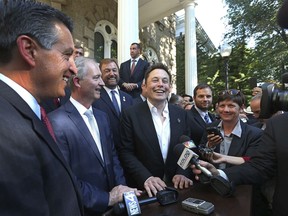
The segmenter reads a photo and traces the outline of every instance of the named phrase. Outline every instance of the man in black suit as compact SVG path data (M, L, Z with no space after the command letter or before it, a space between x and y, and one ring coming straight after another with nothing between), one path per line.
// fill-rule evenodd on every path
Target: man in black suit
M189 135L189 129L187 113L186 111L167 102L167 98L171 90L171 75L168 71L167 67L160 63L151 66L147 71L145 77L145 83L143 86L147 94L147 101L137 104L123 111L120 130L121 132L121 145L119 151L119 155L125 172L128 185L139 188L145 188L150 197L166 187L166 183L172 182L175 188L188 188L193 182L188 178L191 170L182 170L177 164L178 159L174 153L173 149L182 135Z
M120 116L122 111L133 105L133 101L132 97L128 94L118 89L119 73L119 68L117 63L115 59L107 58L100 61L100 69L102 73L102 79L105 85L101 90L101 94L100 99L95 101L92 106L103 111L107 113L109 117L112 129L114 142L117 149L120 144ZM114 95L116 100L115 102L113 101Z
M19 215L23 216L40 215L67 216L77 216L82 215L82 204L80 195L72 173L69 167L54 140L54 135L46 115L39 103L45 99L61 97L65 95L64 89L67 85L67 79L76 73L74 61L72 57L74 45L72 35L72 21L64 14L48 5L33 1L13 0L15 1L0 1L0 105L0 192L0 215Z
M212 88L207 84L198 84L194 89L194 95L193 97L195 105L188 111L187 110L191 127L191 137L197 146L198 145L199 145L204 132L206 129L206 125L215 121L215 115L207 111L211 108L212 104Z
M120 78L119 83L118 83L121 89L129 94L134 98L141 94L141 84L143 80L146 71L149 65L149 63L145 61L140 58L140 50L141 52L140 44L136 43L132 43L130 47L130 54L131 58L120 65Z
M288 192L287 181L288 183L288 174L287 170L288 158L287 144L288 134L287 132L288 112L271 118L267 123L266 128L259 144L258 153L248 161L240 165L225 169L223 173L222 173L210 164L205 162L201 162L201 165L207 167L215 176L220 174L235 185L244 184L256 184L258 185L268 179L276 176L276 184L273 202L273 215L282 216L286 216L288 211L288 206L286 200ZM282 28L288 29L288 1L286 0L280 9L277 16L278 22ZM193 165L193 173L198 174L202 172L196 169Z

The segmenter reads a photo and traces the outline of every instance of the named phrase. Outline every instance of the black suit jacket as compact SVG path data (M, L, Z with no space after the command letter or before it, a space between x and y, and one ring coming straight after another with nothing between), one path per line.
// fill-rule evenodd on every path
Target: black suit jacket
M196 109L194 105L190 110L186 111L188 112L189 122L191 129L191 137L193 141L194 141L196 145L199 145L203 135L206 130L207 123L206 125L206 123L202 118L199 113ZM212 122L216 120L215 115L209 112L208 113L208 114Z
M117 113L109 96L105 89L101 89L101 94L100 99L96 100L92 105L92 106L105 112L108 114L111 125L113 135L114 143L117 149L120 144L120 117ZM128 94L120 90L119 92L120 96L121 106L121 112L129 107L133 105L133 101L132 97Z
M169 183L175 174L182 174L191 177L191 169L183 170L176 164L178 159L173 151L175 145L179 143L180 135L190 135L189 132L187 114L184 110L173 105L168 105L170 120L170 127L171 131L170 142L166 163L164 163L161 152L155 128L147 101L135 105L129 108L122 113L121 126L121 138L122 144L119 150L119 154L126 176L128 184L134 187L143 188L146 179L151 176L158 177L163 179L164 173Z
M77 216L82 215L82 208L81 199L72 174L69 167L59 149L45 126L28 105L17 93L4 83L0 81L0 143L0 215L15 215L28 216L32 215Z
M232 167L224 170L230 181L235 184L259 184L270 178L274 176L276 177L276 186L274 195L273 206L273 215L278 216L284 216L288 214L288 206L286 200L288 192L287 181L288 183L288 172L287 168L288 160L288 150L287 145L288 135L287 130L288 114L286 113L274 117L267 122L266 128L259 144L258 152L256 156L251 158L249 161L239 166Z
M149 63L139 58L139 59L136 65L132 77L131 74L130 66L131 64L131 58L120 65L120 71L119 69L120 78L119 83L118 83L122 91L124 91L131 95L134 98L141 94L141 85L144 78L145 73L149 66ZM131 91L126 91L126 90L122 85L124 82L129 83L137 83L138 87L130 92Z

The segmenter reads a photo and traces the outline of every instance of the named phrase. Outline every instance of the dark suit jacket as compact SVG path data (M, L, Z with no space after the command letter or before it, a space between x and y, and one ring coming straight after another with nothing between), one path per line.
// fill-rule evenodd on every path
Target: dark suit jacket
M183 174L190 178L191 169L183 170L177 165L177 158L173 151L176 144L179 143L179 139L181 135L190 135L189 132L187 114L184 110L173 105L168 105L170 120L170 126L171 130L170 143L166 163L164 163L161 152L156 132L148 105L146 101L135 105L129 108L122 113L121 126L121 138L122 144L119 152L120 160L122 162L128 184L134 187L143 188L146 179L151 176L158 177L163 179L164 173L169 183L175 174Z
M206 130L206 123L202 118L199 113L196 109L194 105L190 110L186 111L188 112L189 123L191 128L191 137L193 141L194 141L196 145L199 145L202 138L203 134ZM208 113L208 114L212 122L216 120L215 115L209 112Z
M141 85L144 78L145 73L149 66L149 63L139 58L139 59L136 65L132 77L131 74L130 66L131 64L131 58L120 65L120 71L119 69L120 79L118 85L119 85L121 89L129 94L134 98L141 94ZM125 89L122 85L124 82L129 83L137 83L138 86L139 87L130 92Z
M97 213L104 212L108 206L109 196L109 191L115 186L121 184L126 184L124 177L122 168L118 159L114 146L110 127L108 117L105 113L99 110L93 109L93 112L99 127L100 139L101 139L104 162L101 158L100 154L93 138L88 128L78 111L69 100L66 104L62 106L48 115L54 130L58 145L64 156L71 168L77 179L82 192L84 205L87 211L93 211Z
M105 89L101 89L101 94L100 99L96 100L92 105L92 106L105 112L108 114L110 121L113 134L114 143L117 149L120 144L120 116L118 116L116 111L110 98L108 94ZM120 90L119 92L120 96L121 106L121 112L129 107L133 105L133 101L132 97L128 94Z
M255 157L253 157L247 162L239 166L232 167L224 170L230 180L235 184L259 184L270 178L274 176L276 177L276 186L274 195L273 208L273 215L278 216L284 216L288 214L288 206L286 200L288 192L287 181L288 183L288 172L287 168L288 160L288 150L287 145L288 135L287 130L288 114L286 113L273 117L267 123L266 128L259 144L258 153Z
M242 131L241 138L237 137L238 136L233 136L231 144L228 153L228 155L233 156L238 156L240 157L245 156L250 157L256 154L258 150L260 139L263 133L261 129L254 127L245 123L240 120L240 123ZM201 144L206 144L207 142L207 135L206 130L203 135L203 139L201 140ZM209 126L217 126L219 123L219 121L212 122L214 123L209 124ZM217 145L214 151L219 153L220 151L220 145ZM228 164L226 164L226 167L232 166L234 165Z
M34 215L73 216L77 216L81 215L82 208L81 199L71 171L59 149L45 126L28 105L17 93L4 83L0 81L0 153L0 215L14 215L29 216Z

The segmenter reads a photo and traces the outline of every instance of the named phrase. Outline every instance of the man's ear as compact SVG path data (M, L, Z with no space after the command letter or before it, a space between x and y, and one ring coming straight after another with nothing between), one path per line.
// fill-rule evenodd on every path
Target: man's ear
M22 35L18 37L16 43L17 41L18 50L20 55L26 63L32 66L35 66L35 60L36 50L38 46L35 40L34 40L28 36L24 35Z
M79 87L81 87L80 82L80 81L79 77L75 76L72 78L72 79L74 86Z

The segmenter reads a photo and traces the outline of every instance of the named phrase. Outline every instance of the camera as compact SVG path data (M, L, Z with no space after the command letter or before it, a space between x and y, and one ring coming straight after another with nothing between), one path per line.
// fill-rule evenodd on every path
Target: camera
M260 113L259 118L266 119L270 118L272 115L278 111L288 111L288 92L285 88L285 83L287 82L282 81L283 83L282 87L280 89L276 84L270 83L265 83L261 86L262 90L262 94L261 101L260 105L261 109ZM281 78L284 79L284 77Z

